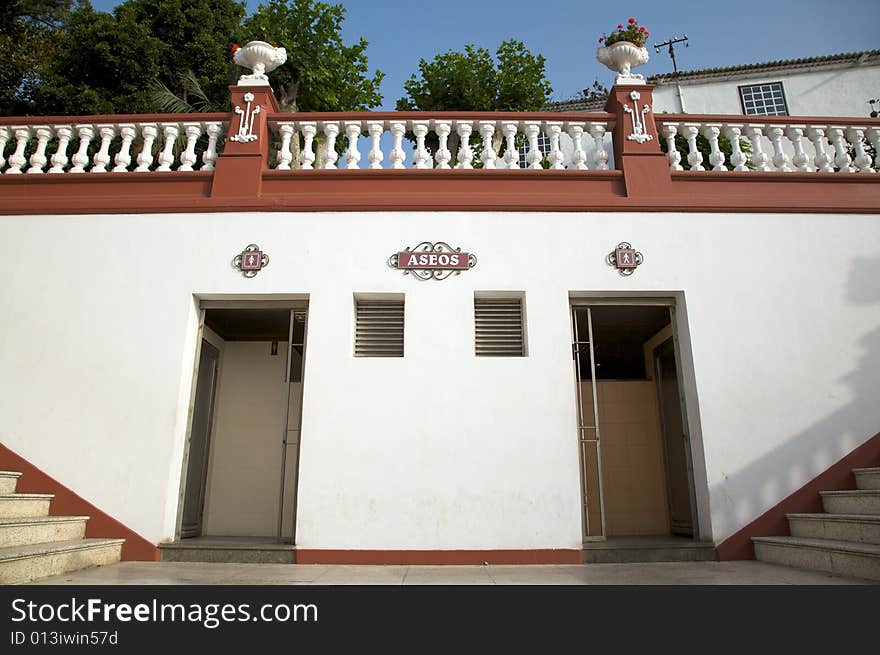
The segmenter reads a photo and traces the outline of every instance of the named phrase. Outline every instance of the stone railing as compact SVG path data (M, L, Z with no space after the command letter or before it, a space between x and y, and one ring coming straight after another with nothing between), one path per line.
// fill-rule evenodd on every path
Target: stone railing
M683 171L686 163L690 171L728 171L828 173L872 173L880 170L880 129L875 119L756 116L656 115L658 134L665 141L670 170ZM678 136L687 143L684 156L674 144ZM702 136L708 143L708 156L700 151L698 140ZM719 142L722 136L730 143L729 152L725 154Z
M269 120L269 127L278 142L278 150L268 165L278 170L377 169L451 169L608 170L612 158L611 135L615 122L611 114L471 113L394 112L390 113L328 114L275 114Z
M156 172L213 170L229 125L229 114L168 114L164 115L140 115L73 117L37 117L0 119L0 173L7 175L30 174Z

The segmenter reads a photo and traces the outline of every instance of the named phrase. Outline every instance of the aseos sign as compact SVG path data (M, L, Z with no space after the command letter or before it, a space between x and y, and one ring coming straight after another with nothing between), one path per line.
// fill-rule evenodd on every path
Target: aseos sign
M476 257L473 253L462 252L460 248L454 248L444 242L421 242L417 246L400 251L389 257L388 263L390 267L401 270L406 274L411 274L417 278L423 280L433 279L438 280L445 279L453 274L458 275L462 271L474 267L476 263Z

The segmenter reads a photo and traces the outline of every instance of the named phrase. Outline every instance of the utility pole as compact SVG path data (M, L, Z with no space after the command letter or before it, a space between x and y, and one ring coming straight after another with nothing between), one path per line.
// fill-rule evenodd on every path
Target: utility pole
M681 113L685 112L682 92L678 77L678 72L675 54L674 45L678 43L684 43L685 47L689 47L687 36L683 34L681 37L674 37L658 44L654 44L655 53L659 53L661 48L668 46L668 53L672 60L675 80Z

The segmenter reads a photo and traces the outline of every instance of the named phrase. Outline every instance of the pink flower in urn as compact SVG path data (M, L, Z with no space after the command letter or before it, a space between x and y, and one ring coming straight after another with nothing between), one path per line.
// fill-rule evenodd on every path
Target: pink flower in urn
M605 40L605 38L604 37L600 37L598 40L599 43L603 43Z
M619 29L623 29L623 25L622 24L618 24L617 27Z
M640 26L639 29L640 31L645 32L646 32L646 28L644 26Z
M636 19L631 17L628 20L629 24L631 25L636 23Z

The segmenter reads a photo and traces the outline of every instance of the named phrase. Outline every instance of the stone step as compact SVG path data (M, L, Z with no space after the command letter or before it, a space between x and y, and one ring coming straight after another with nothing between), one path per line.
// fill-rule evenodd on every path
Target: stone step
M588 541L583 544L583 563L588 564L702 561L711 561L715 559L715 550L713 542L703 542L680 538L644 538L610 537L603 541Z
M15 492L18 479L22 474L20 472L4 471L0 471L0 494L11 494Z
M874 467L872 468L861 468L853 469L854 477L855 475L858 490L880 490L880 467Z
M295 546L287 543L277 543L267 539L244 539L203 537L159 544L161 561L181 562L250 563L261 564L270 563L295 564Z
M67 541L83 538L88 516L42 516L38 517L0 518L0 547L19 546L57 541Z
M827 491L819 492L822 500L824 511L830 514L857 514L880 515L880 490L846 490L844 491Z
M880 580L880 545L859 543L839 540L780 536L776 537L752 537L757 560L798 568L821 571L842 576Z
M53 494L23 494L13 493L0 495L0 518L13 518L43 516L48 515L49 507Z
M80 539L75 540L0 548L0 584L17 584L40 578L86 568L114 563L120 560L122 545L125 539Z
M880 544L880 516L861 514L829 514L825 513L813 514L796 513L787 515L790 528L791 536L809 538L820 538L855 542L860 543Z

